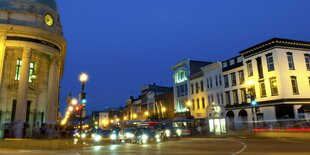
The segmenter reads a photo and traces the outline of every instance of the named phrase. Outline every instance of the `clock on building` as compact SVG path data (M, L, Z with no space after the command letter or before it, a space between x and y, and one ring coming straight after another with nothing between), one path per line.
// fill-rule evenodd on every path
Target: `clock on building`
M45 24L48 26L53 26L54 22L54 21L53 17L49 14L46 14L45 17Z

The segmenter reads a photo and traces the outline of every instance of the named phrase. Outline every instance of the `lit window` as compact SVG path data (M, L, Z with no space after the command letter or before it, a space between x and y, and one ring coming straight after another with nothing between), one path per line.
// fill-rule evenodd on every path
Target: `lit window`
M271 95L274 96L278 95L278 91L276 78L270 78L270 83L271 91Z
M288 65L290 70L294 70L295 69L294 64L293 57L292 53L288 52L287 53Z
M32 81L36 78L35 75L35 63L33 62L30 63L29 77L29 82L34 82Z
M247 63L247 69L248 77L254 76L253 75L253 71L252 62L250 61L248 62Z
M179 70L175 75L174 77L175 83L181 83L187 80L187 72L184 70Z
M266 97L266 90L264 81L260 81L259 83L260 89L261 98Z
M273 71L274 69L274 63L272 54L268 54L266 55L267 61L268 71Z
M15 74L15 80L20 80L20 74L21 70L22 60L21 59L17 59L16 69Z
M310 71L310 54L305 54L305 59L307 70Z
M294 95L298 95L299 93L298 87L297 80L296 76L291 76L291 81L293 93Z
M20 80L21 71L22 61L21 59L17 59L16 67L15 76L15 80ZM29 74L29 82L34 82L32 81L36 78L35 73L35 63L33 62L30 63Z

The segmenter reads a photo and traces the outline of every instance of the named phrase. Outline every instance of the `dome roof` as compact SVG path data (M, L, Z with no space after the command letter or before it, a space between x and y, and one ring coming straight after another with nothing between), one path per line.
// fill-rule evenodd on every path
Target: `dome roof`
M23 3L27 3L40 4L48 7L56 12L57 12L57 9L56 0L0 0L0 8L10 10L15 10L16 12L16 5L14 8L14 4L18 3L22 4Z

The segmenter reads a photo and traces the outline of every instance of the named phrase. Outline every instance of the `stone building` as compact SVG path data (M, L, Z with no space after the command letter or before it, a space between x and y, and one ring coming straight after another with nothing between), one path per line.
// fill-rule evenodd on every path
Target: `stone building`
M63 76L64 65L66 53L66 42L63 36L62 27L57 9L55 0L0 0L0 92L0 120L2 125L2 129L7 128L9 123L14 130L15 137L21 137L24 124L25 122L31 126L36 123L57 124L59 101L58 102L60 78Z

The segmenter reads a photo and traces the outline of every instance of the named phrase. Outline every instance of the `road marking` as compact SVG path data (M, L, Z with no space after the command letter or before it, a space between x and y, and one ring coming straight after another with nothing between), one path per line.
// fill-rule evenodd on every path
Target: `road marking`
M243 142L235 140L231 139L233 140L229 140L243 145L243 148L237 152L236 152L231 155L236 155L241 153L247 149L247 145Z

